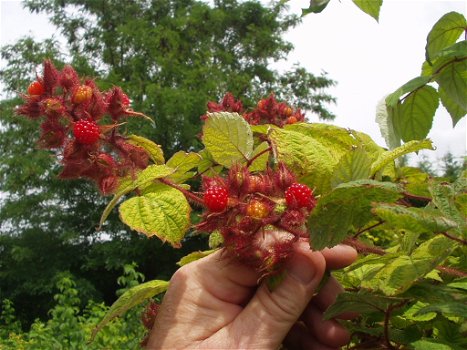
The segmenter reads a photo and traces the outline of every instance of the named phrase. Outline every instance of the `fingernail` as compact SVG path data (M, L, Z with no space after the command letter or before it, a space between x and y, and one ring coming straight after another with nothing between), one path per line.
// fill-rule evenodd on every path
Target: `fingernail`
M310 263L310 260L305 257L306 256L296 255L290 263L287 270L289 275L301 283L306 284L310 283L313 279L316 271Z

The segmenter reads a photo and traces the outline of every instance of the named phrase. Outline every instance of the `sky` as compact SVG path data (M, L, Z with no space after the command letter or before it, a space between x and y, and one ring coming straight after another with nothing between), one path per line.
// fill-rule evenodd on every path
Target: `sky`
M466 14L467 2L463 0L383 0L378 22L363 12L349 0L332 0L322 13L305 16L301 24L287 33L285 38L293 44L295 48L286 61L275 65L278 70L286 69L297 63L318 75L323 71L327 72L329 78L337 81L337 85L327 91L337 98L337 103L328 107L337 117L332 123L336 125L368 133L380 146L386 146L375 120L376 105L383 97L392 92L409 80L419 75L425 52L426 38L431 28L442 15L451 11ZM0 45L11 44L24 35L31 35L40 40L47 38L55 33L54 27L49 23L46 16L31 14L22 8L20 1L0 0ZM432 129L428 137L432 139L437 151L422 151L418 157L425 156L435 162L449 151L457 157L466 155L466 118L462 119L454 129L449 115L441 105L435 116ZM290 11L298 14L309 5L309 0L289 0ZM410 162L414 164L420 159L413 155Z

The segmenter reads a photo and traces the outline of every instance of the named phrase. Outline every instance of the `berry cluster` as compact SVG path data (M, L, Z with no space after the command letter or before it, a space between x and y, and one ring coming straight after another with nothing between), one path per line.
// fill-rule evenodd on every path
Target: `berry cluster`
M154 325L157 314L158 314L160 305L155 302L154 300L150 300L141 315L141 321L144 327L149 331L151 331ZM141 347L146 347L149 339L149 334L147 334L140 344Z
M100 92L94 81L89 79L81 80L76 72L72 67L67 65L60 71L49 61L45 61L43 65L43 75L38 77L28 86L27 93L23 95L24 104L17 108L17 113L34 119L42 117L39 145L47 149L57 149L61 156L63 167L60 177L65 178L75 178L84 177L95 181L102 194L112 193L118 187L118 178L132 173L137 169L143 169L147 166L149 158L145 150L128 142L125 137L117 131L122 118L142 115L130 109L130 100L120 87L115 87L106 92ZM111 117L112 122L105 126L102 122L106 115Z
M305 121L305 116L300 109L293 109L285 103L276 100L272 93L268 98L262 99L258 102L256 108L250 111L244 111L243 105L241 101L235 99L235 98L231 93L227 93L220 103L212 102L208 102L207 106L208 112L218 112L222 111L239 113L244 117L246 121L252 125L267 124L273 124L280 127L288 124L292 124ZM208 117L204 115L200 118L204 120Z
M236 166L230 169L227 178L217 177L203 177L204 194L203 199L207 209L203 216L203 221L196 226L199 231L212 232L217 231L222 234L226 250L248 265L255 267L265 276L274 274L281 270L283 264L291 255L293 251L292 246L301 236L307 236L306 219L316 204L316 200L311 189L303 184L297 183L295 177L284 164L280 164L276 170L269 169L260 174L251 174L247 167Z

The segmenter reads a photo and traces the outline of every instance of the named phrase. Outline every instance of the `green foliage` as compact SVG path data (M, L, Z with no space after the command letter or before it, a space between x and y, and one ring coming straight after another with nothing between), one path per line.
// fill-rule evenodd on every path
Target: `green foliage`
M98 334L92 343L87 341L91 338L91 333L97 322L103 319L105 314L112 311L102 303L89 302L85 308L80 307L81 302L75 281L70 276L63 276L57 283L58 292L54 295L55 305L49 312L49 319L45 322L36 319L28 332L24 332L18 327L14 325L14 313L11 302L7 300L2 301L4 306L1 320L7 327L2 329L0 340L0 348L5 349L81 349L87 350L98 349L139 349L139 343L144 336L144 330L139 321L142 308L134 309L127 313L125 317L114 321ZM132 276L127 273L135 266L130 264L126 269L125 276L128 283L137 282L138 276Z
M400 140L407 141L426 138L432 126L434 116L440 101L450 114L454 125L465 116L467 108L467 42L463 40L456 42L467 28L467 23L463 15L455 12L451 12L443 16L433 27L428 35L425 53L426 60L423 64L421 76L414 78L386 97L386 112L380 111L378 117L380 125L385 125L385 138L391 148ZM435 82L439 85L437 90L429 84Z

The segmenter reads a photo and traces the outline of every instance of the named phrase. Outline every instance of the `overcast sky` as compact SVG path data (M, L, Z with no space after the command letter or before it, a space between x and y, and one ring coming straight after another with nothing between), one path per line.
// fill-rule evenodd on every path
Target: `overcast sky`
M333 124L368 133L379 145L385 145L375 121L375 106L380 99L420 73L420 67L424 60L424 49L428 32L438 19L447 12L456 11L465 14L467 1L461 0L384 0L381 10L379 23L361 11L349 0L332 0L326 9L320 14L310 14L304 18L302 24L289 32L286 37L296 47L288 59L280 68L284 68L298 62L316 75L325 70L329 77L337 81L338 85L328 91L337 98L337 104L329 107L338 116ZM50 37L55 31L45 16L32 15L23 9L19 1L0 0L0 45L12 43L22 36L30 34L39 39ZM429 136L437 147L437 151L425 152L433 159L440 159L448 150L458 157L466 154L466 124L465 117L453 130L451 118L441 105L435 116L432 130ZM310 0L290 0L291 11L301 13L300 9L308 6Z

